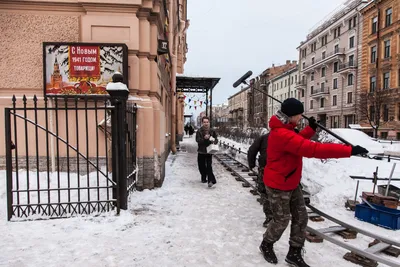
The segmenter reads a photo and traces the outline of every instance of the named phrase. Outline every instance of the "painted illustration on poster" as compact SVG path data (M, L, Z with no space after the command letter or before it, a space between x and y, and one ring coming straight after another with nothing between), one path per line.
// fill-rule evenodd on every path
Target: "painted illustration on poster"
M45 95L69 95L92 94L107 94L105 87L110 82L114 72L119 71L125 76L127 72L127 47L123 44L103 44L81 43L44 43L44 72Z

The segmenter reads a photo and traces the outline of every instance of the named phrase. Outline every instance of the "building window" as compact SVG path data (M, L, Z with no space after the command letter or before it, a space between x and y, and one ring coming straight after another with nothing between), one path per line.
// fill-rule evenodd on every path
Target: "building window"
M369 119L371 121L375 121L375 106L370 106L369 111L370 111L369 114L370 112L369 116L370 114Z
M314 81L314 72L312 72L310 78L311 81Z
M326 55L326 54L325 50L323 53L322 51L322 59L325 59Z
M305 66L305 62L302 63L302 67L304 70Z
M390 84L390 72L387 72L383 74L383 89L389 89L390 85L389 82Z
M378 19L379 18L375 17L372 19L372 23L371 30L372 34L376 33L378 28Z
M400 103L397 103L397 121L400 121Z
M316 44L318 43L315 42L311 44L311 52L315 52L316 50Z
M324 35L326 36L323 36L321 41L322 43L321 47L322 46L328 45L327 44L327 39L328 35Z
M338 79L336 78L334 79L333 80L333 89L338 89Z
M314 64L315 60L314 56L312 59L311 57L311 64Z
M349 48L354 48L354 36L353 36L349 38Z
M321 90L323 93L325 88L325 84L323 81L321 84Z
M375 63L376 61L376 54L377 48L378 47L374 46L370 48L371 52L371 63Z
M324 103L325 101L324 100L326 99L322 98L320 100L320 108L324 108Z
M347 95L347 104L351 104L352 102L352 92L348 92Z
M324 66L321 70L321 77L325 77L326 71L325 67Z
M311 94L315 93L314 92L314 86L311 86L310 90L311 88Z
M334 95L333 97L332 106L337 106L337 95Z
M350 55L349 58L348 62L349 60L349 66L354 66L354 55Z
M348 86L354 85L353 84L353 74L349 74L348 77Z
M334 47L334 53L338 53L339 51L339 46L337 43Z
M303 90L305 89L301 90L301 97L305 97L305 90Z
M294 82L294 77L292 75L291 80L291 84L295 83Z
M297 82L297 75L295 75L295 82Z
M331 116L331 128L338 128L339 126L339 116Z
M385 48L384 53L384 58L389 58L390 56L390 40L386 40L385 42L384 40L384 50Z
M389 121L389 110L388 105L384 104L383 107L383 119L385 122Z
M349 30L355 27L356 26L357 16L354 17L348 21L348 30Z
M313 109L313 100L310 100L310 109Z
M333 71L334 73L338 72L338 62L335 62L333 66Z
M385 25L387 27L391 25L392 23L392 8L390 8L386 10Z
M345 122L345 127L348 128L349 128L349 127L350 124L354 124L355 120L355 115L346 115L344 116Z
M376 86L376 78L377 77L374 76L370 77L370 91L371 93L375 92Z
M336 38L340 36L340 31L341 27L340 26L334 29L334 38Z
M302 52L301 53L303 58L305 58L307 54L307 49L306 48L301 50Z
M387 139L388 137L388 132L381 132L380 134L380 138L383 139Z

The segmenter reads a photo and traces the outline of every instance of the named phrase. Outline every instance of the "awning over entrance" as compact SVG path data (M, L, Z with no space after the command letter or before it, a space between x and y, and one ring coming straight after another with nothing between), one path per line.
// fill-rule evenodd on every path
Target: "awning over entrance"
M219 82L220 78L197 77L196 77L177 76L176 79L176 86L177 92L190 93L206 93L214 88L218 82Z
M212 107L212 90L219 82L220 78L202 77L196 77L176 76L176 93L201 93L206 94L206 116L208 116L208 107ZM212 108L210 108L210 122L212 125ZM208 101L209 97L210 94L210 101Z

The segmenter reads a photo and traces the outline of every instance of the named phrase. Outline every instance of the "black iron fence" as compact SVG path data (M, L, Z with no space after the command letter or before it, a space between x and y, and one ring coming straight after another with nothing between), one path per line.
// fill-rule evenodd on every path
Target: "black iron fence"
M127 208L127 199L129 192L135 188L136 179L136 106L126 106L126 97L102 95L98 96L57 96L29 99L23 95L23 99L12 98L12 108L5 108L6 165L8 209L8 220L14 217L21 218L33 218L37 217L58 218L73 216L79 214L90 214L110 211L116 208L118 212Z

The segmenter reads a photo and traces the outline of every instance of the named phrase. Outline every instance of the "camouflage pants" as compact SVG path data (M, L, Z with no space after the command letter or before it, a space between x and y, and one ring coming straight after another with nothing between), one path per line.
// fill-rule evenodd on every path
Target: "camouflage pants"
M274 243L279 240L289 223L291 218L291 227L289 245L295 247L303 247L305 240L305 232L308 220L308 216L301 188L299 187L292 191L283 191L266 187L266 189L269 200L273 218L269 223L266 231L264 235L264 240L268 243Z
M264 212L267 219L272 217L272 212L270 208L269 200L267 195L266 188L263 181L264 169L264 168L259 167L258 170L258 175L256 183L258 192L260 193L261 198L261 202L263 205L263 212Z

